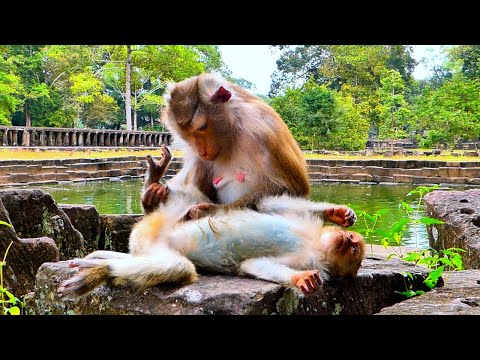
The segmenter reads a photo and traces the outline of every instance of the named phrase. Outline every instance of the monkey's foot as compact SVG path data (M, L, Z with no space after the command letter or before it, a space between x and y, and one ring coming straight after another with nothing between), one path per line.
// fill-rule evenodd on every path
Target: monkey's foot
M142 201L142 205L146 213L149 213L155 210L161 203L165 203L167 201L169 193L169 189L167 185L163 185L155 182L150 184L143 195L141 201Z
M172 157L171 153L169 149L166 145L162 145L161 148L162 158L165 159L163 160L168 162L170 161Z
M215 206L214 204L201 203L196 205L191 206L184 218L184 220L194 220L199 219L208 215L214 212Z
M320 271L314 270L312 271L306 271L293 275L291 279L293 285L297 287L305 296L313 294L319 290L321 286L322 281L320 277L319 272Z
M160 160L156 162L151 155L147 155L146 158L148 163L149 181L151 183L155 183L159 181L163 176L171 160L172 156L170 151L164 144L161 148L162 156Z
M93 290L96 287L107 280L109 276L109 270L107 265L103 264L101 260L96 260L74 259L69 262L69 267L79 269L78 273L69 279L63 281L57 290L57 292L60 298L65 298L72 299L86 294Z
M332 208L324 211L329 221L335 223L344 227L349 227L354 225L357 219L355 212L351 208L344 206L337 206Z

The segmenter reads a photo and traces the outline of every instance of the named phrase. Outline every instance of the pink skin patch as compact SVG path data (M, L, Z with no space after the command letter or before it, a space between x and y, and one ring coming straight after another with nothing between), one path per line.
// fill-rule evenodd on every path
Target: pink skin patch
M236 175L236 179L240 182L244 182L245 180L245 173L243 172L237 172Z
M218 185L218 184L223 178L223 176L220 176L216 178L213 180L214 185Z

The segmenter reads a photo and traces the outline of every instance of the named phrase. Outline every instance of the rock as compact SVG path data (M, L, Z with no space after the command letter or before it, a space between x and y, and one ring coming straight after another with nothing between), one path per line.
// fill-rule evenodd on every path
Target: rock
M51 196L41 190L36 189L32 190L0 190L0 197L7 212L18 237L24 238L48 237L54 240L60 253L60 259L68 259L74 257L83 257L86 253L83 246L83 237L81 233L73 227L69 218L58 206Z
M396 291L405 291L405 278L402 272L410 272L414 275L415 286L426 290L422 285L427 273L424 269L396 259L387 260L383 257L365 258L359 276L353 279L344 279L325 284L317 295L306 298L295 290L270 282L254 279L220 275L201 275L198 282L186 286L174 285L159 285L140 293L127 286L119 287L100 286L89 295L76 300L62 300L57 297L56 289L62 281L70 277L77 270L69 268L67 262L47 263L43 264L37 273L35 295L29 302L28 312L32 314L208 314L248 314L253 315L266 314L372 314L403 299Z
M427 216L442 220L445 224L438 224L427 226L429 241L431 247L437 250L446 249L452 247L459 247L468 251L462 254L464 268L480 268L480 189L472 189L464 191L443 191L437 190L425 195L425 212Z
M98 242L100 235L100 230L101 226L100 221L100 216L95 206L93 205L80 205L60 204L60 209L64 211L70 220L74 228L78 230L83 235L85 251L89 253L99 249Z
M45 237L23 239L19 239L15 230L5 225L0 225L0 261L3 261L7 249L12 242L6 258L6 266L2 268L3 276L3 286L16 296L18 297L32 291L34 287L36 273L41 264L45 262L53 262L59 260L59 252L55 243L52 239ZM12 224L10 217L0 197L0 220Z
M140 215L100 215L101 226L100 235L98 242L98 249L105 250L110 250L122 252L128 252L129 237L132 227L143 215L139 214Z
M436 288L429 292L422 295L396 304L381 310L379 315L480 315L480 270L468 270L464 271L454 271L450 272L445 276L448 280L443 288Z

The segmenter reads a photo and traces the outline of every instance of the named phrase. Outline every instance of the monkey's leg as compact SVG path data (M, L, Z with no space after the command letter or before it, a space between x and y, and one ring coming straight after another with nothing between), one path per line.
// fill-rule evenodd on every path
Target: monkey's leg
M77 259L70 261L70 266L79 268L79 272L71 278L63 282L58 289L59 296L67 298L73 298L84 295L88 293L108 280L113 280L114 284L130 283L142 290L161 283L169 283L173 282L184 283L190 283L197 280L197 275L195 267L191 261L176 251L165 247L155 249L151 255L145 256L131 256L130 258L92 259Z
M297 287L304 295L309 295L319 290L322 283L320 276L319 271L315 270L305 271L300 271L294 270L270 258L262 257L264 258L249 259L241 263L239 274L248 274L260 279L266 280L282 284Z
M125 259L131 257L131 255L130 254L113 251L103 250L98 250L91 253L84 257L84 259L114 259L112 258L121 259Z
M170 150L163 144L161 148L162 155L161 159L157 162L154 161L151 155L146 156L148 164L148 172L145 181L144 188L146 188L151 184L160 180L164 175L171 160L172 156Z
M145 177L143 193L141 197L142 205L146 213L150 213L156 209L160 203L164 203L167 199L169 194L169 190L167 186L159 183L160 179L163 177L172 158L170 151L166 146L162 145L162 158L156 163L151 156L147 154L148 168Z

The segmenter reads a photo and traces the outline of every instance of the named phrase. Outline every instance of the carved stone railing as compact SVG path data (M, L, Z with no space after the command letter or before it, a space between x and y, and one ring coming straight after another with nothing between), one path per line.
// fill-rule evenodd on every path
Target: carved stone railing
M169 145L171 141L171 134L167 132L158 132L136 131L92 129L54 128L34 127L8 126L0 126L0 146L39 147L145 147L157 147L163 144Z

